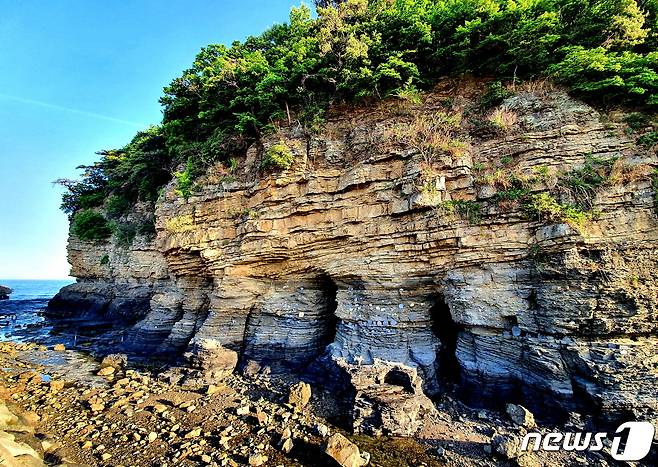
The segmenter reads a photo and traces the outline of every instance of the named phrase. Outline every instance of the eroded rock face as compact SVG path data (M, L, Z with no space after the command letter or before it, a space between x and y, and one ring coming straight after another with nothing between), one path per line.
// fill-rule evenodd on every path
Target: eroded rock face
M459 382L462 394L473 402L522 402L539 416L576 410L617 415L652 413L658 408L658 374L652 359L658 349L657 314L658 228L650 179L642 169L656 164L656 155L642 152L617 123L601 123L601 114L557 91L547 95L522 93L506 101L501 108L517 115L517 127L484 137L475 132L463 150L445 150L432 163L433 171L428 181L424 152L395 136L412 126L418 115L433 115L449 97L455 113L473 100L470 94L436 92L419 108L396 110L366 109L330 119L323 134L310 136L297 131L282 132L263 141L264 147L283 141L296 155L294 167L276 175L259 173L262 146L251 147L233 182L217 166L200 183L202 189L187 201L177 197L171 185L156 209L157 238L150 240L139 238L128 251L112 244L99 246L70 238L69 257L79 282L66 288L50 303L54 314L125 319L127 330L124 347L145 352L180 354L209 338L236 355L243 365L253 361L277 371L304 371L321 360L327 366L356 368L352 381L358 401L355 418L378 418L379 430L402 413L413 415L402 431L412 433L428 404L424 397L440 390L445 379ZM482 176L482 166L526 176L548 173L542 184L555 185L555 175L582 166L588 154L603 159L618 157L631 174L598 190L591 202L601 212L582 229L530 220L518 203L497 201L495 187ZM378 379L374 388L359 387L359 373L366 379L379 364L400 368L412 381L412 391ZM469 220L440 207L450 199L481 203L478 218ZM100 265L103 255L109 255L109 265Z
M352 412L353 426L354 432L376 435L412 436L422 427L424 417L436 411L433 404L423 391L423 380L418 374L417 369L394 363L386 362L377 359L370 365L352 365L340 358L336 363L349 377L350 384L356 392Z

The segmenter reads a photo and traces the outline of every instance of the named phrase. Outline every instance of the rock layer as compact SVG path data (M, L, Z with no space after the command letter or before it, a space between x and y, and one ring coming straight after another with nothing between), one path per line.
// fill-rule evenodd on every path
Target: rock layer
M51 303L52 314L124 321L127 331L122 347L147 353L193 354L207 340L239 355L241 366L251 362L277 370L311 371L319 361L341 373L344 364L366 373L379 364L397 366L422 381L420 395L437 393L448 381L456 381L470 402L519 401L540 415L575 410L604 414L608 418L655 413L658 408L657 315L658 228L650 179L642 169L656 164L656 155L642 151L624 131L624 124L607 121L595 110L560 93L522 93L505 101L499 110L515 114L515 128L484 134L474 125L461 124L472 134L460 151L448 149L433 160L429 190L423 149L400 137L420 116L469 109L477 92L461 89L437 90L419 107L399 104L339 113L331 118L319 136L296 130L281 131L249 149L237 179L216 166L199 182L200 190L187 200L179 198L171 184L156 206L156 239L138 238L129 250L111 243L96 245L70 237L69 258L79 282L62 290ZM592 156L602 159L619 158L630 175L595 192L592 201L599 214L580 230L566 223L546 223L530 219L519 203L499 201L496 188L481 177L482 166L516 174L563 173L581 166ZM295 155L294 167L275 175L258 172L263 149L283 141ZM451 199L480 203L479 219L466 219L444 208ZM385 401L386 383L363 397L370 405ZM110 264L100 264L106 254Z

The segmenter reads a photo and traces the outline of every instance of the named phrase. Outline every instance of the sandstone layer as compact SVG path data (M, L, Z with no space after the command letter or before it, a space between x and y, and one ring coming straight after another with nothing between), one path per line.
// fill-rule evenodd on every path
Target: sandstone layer
M148 354L199 356L199 348L214 347L237 353L238 367L256 365L278 371L297 371L317 378L327 367L332 380L348 382L357 403L353 418L372 420L372 407L379 407L375 432L387 426L386 417L395 411L408 412L401 394L434 395L454 381L469 403L522 402L541 416L577 411L599 414L605 419L654 416L658 407L658 287L658 225L649 173L657 162L656 154L638 146L618 117L603 114L559 91L517 93L495 110L514 117L506 128L478 127L474 107L479 90L446 86L427 96L422 106L400 103L334 113L320 134L308 134L300 128L284 129L250 148L235 175L217 167L200 180L198 189L187 201L176 194L172 182L156 204L156 238L137 238L131 247L83 242L73 236L69 240L69 259L78 282L62 290L50 304L51 315L112 323L125 330L120 349ZM543 174L531 191L559 190L560 175L583 166L589 158L618 161L622 175L588 194L595 214L585 225L533 219L519 202L501 199L495 179ZM277 174L260 172L262 154L270 145L284 143L296 155L293 167ZM421 140L423 119L453 118L445 148L431 135L432 157ZM416 399L412 409L421 417L427 403ZM477 217L453 208L468 207L478 205ZM406 435L416 429L416 418L405 423ZM231 357L220 357L222 373Z

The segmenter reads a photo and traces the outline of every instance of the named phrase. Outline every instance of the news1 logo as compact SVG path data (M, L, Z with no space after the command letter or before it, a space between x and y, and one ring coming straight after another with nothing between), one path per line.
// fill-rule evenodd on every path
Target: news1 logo
M604 447L603 440L609 435L604 432L595 433L587 432L564 433L552 432L545 435L535 432L528 432L523 439L521 449L526 451L530 445L532 451L557 451L561 450L570 451L601 451ZM633 421L620 424L612 438L610 453L614 460L635 461L643 459L650 451L655 431L654 427L650 422Z

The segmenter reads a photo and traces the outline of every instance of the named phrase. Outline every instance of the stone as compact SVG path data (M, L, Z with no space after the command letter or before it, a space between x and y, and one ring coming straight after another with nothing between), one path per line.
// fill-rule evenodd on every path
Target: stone
M9 299L9 295L13 292L12 289L6 286L4 286L0 285L0 300L4 300Z
M253 360L249 360L244 366L243 370L242 371L245 376L253 377L254 376L261 372L262 367L261 366L257 361Z
M216 381L224 379L234 371L237 365L239 358L237 352L224 347L219 340L207 338L203 338L194 341L190 355L191 364L203 372L206 380L211 381Z
M166 405L159 403L158 403L153 406L153 411L156 413L161 414L166 411L168 407Z
M517 436L498 434L492 438L491 443L492 451L507 459L514 459L518 457L520 453L520 440Z
M45 463L41 459L38 453L32 447L25 443L16 440L15 436L9 433L0 431L0 459L2 459L2 465L7 465L10 467L45 467Z
M267 425L269 421L269 416L264 412L260 410L257 410L256 415L257 420L260 425Z
M506 411L511 420L517 425L527 428L532 428L535 426L535 422L534 415L528 410L524 407L520 405L514 404L506 404Z
M63 344L55 344L53 348L54 351L65 351L66 349L65 345Z
M106 377L114 375L114 374L116 370L113 366L107 366L102 368L97 372L97 376L101 376Z
M260 453L254 453L249 456L248 461L249 465L253 467L258 467L263 465L267 462L268 458L268 457Z
M7 429L8 426L17 424L19 420L17 416L11 412L5 404L0 400L0 429Z
M61 444L54 438L49 436L42 440L41 441L41 447L44 453L48 454L52 453L56 451L60 448Z
M50 382L49 387L50 392L54 394L58 393L65 388L65 381L61 380L52 379Z
M423 381L415 368L376 360L373 364L365 368L358 365L351 365L344 361L335 362L351 377L350 381L356 393L354 398L353 417L353 428L356 433L363 433L373 435L413 436L422 426L424 419L428 416L436 412L434 405L426 395L423 389Z
M205 391L207 395L212 395L222 391L225 387L224 385L224 387L216 385L211 384L207 386L206 391Z
M322 423L318 423L316 426L316 431L318 435L324 438L328 436L330 431L328 427Z
M117 370L121 370L126 367L128 362L128 358L126 354L112 354L105 356L102 360L100 364L101 368L111 367Z
M359 467L367 465L369 461L369 456L362 456L357 446L339 433L335 433L329 437L325 446L325 453L336 461L341 467Z
M188 432L184 437L186 439L190 439L197 438L201 435L202 431L203 430L199 427Z
M245 406L241 406L236 409L236 413L238 416L242 416L247 415L250 413L250 406L248 405L243 405Z
M293 443L291 438L287 438L282 444L281 449L284 453L289 453L292 451L293 447Z
M288 402L290 404L297 409L303 409L309 402L311 398L312 392L311 388L309 384L304 382L300 382L290 387L289 391Z

